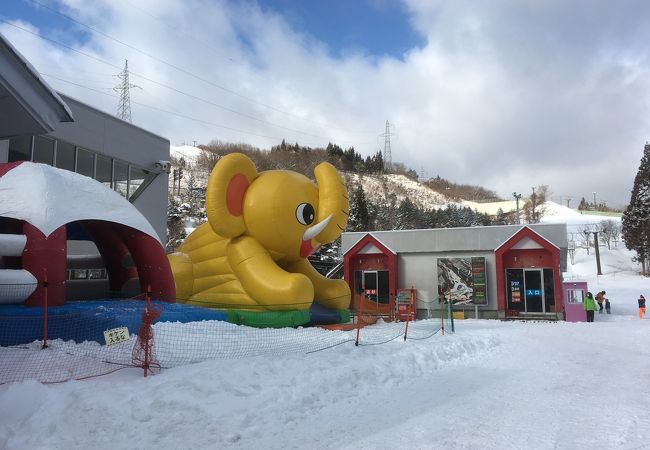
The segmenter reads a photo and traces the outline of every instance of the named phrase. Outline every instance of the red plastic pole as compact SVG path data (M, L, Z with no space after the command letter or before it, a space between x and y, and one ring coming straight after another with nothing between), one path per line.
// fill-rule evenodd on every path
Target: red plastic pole
M43 305L44 309L43 322L44 320L43 327L43 343L42 348L44 349L48 347L47 340L47 336L48 314L48 285L47 276L45 275L43 283Z
M148 373L150 354L149 355L150 349L150 340L146 339L144 351L144 377L146 378ZM151 286L147 284L146 300L145 309L148 309L151 305ZM146 330L147 337L149 338L150 330Z

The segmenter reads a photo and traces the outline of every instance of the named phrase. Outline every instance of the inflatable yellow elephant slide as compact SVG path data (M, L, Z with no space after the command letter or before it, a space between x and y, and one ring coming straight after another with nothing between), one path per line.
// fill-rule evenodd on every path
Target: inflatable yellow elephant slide
M301 174L292 171L276 170L258 172L253 162L243 154L234 153L225 156L216 164L209 178L206 194L206 223L198 227L173 254L169 255L179 301L225 310L232 322L256 326L294 326L310 322L310 309L314 302L339 313L340 322L346 320L351 296L346 281L329 279L319 274L306 258L322 245L338 238L346 226L349 209L348 195L344 180L332 165L324 161L314 169L316 183Z

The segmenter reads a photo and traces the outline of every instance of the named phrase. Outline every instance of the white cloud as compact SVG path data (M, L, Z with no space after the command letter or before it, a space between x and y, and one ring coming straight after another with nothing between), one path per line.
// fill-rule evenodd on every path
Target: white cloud
M211 140L243 141L266 149L282 140L316 146L333 141L370 155L383 146L382 132L387 118L395 127L392 158L430 176L439 175L454 181L480 184L508 197L513 190L527 194L533 185L548 184L554 194L591 197L592 191L613 204L626 203L648 133L648 29L644 21L650 7L639 1L626 8L605 1L547 2L439 2L407 0L412 26L425 37L424 45L409 52L401 59L354 54L333 58L326 44L290 28L289 23L252 3L198 0L184 2L143 0L121 2L65 0L64 13L135 48L125 46L69 22L47 36L57 40L71 30L81 30L83 39L74 49L113 64L114 68L2 23L0 30L40 71L102 92L94 91L46 77L55 88L109 112L116 111L115 75L128 58L132 82L144 88L132 92L133 123L169 138L175 144L194 141L205 144ZM149 109L142 104L199 119L207 124ZM157 81L205 101L180 94L149 80ZM14 22L18 25L39 31L23 22Z

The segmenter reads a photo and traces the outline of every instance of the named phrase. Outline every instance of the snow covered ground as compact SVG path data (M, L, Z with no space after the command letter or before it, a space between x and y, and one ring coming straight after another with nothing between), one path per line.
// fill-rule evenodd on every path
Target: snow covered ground
M124 370L99 378L45 386L32 381L0 385L0 448L15 449L127 448L194 449L322 449L329 448L352 449L438 448L451 449L650 449L650 320L636 318L636 299L640 293L650 294L650 280L641 278L627 251L620 247L601 251L604 275L597 277L594 255L578 249L575 265L569 265L568 278L588 280L591 291L606 290L612 305L612 315L596 315L596 323L519 323L479 320L456 321L456 333L423 340L396 340L383 345L357 347L348 342L321 352L218 359L169 369L144 380L141 370Z

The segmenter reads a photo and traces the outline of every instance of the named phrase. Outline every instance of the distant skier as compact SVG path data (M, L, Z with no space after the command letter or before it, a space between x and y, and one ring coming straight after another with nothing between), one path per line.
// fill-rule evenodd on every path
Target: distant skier
M592 292L588 292L583 300L583 306L587 316L587 322L594 322L594 315L596 308L596 303L593 296Z
M603 304L605 297L606 292L604 291L602 291L597 293L595 298L598 303L599 307L599 313L602 313L603 311Z
M638 300L638 305L639 309L638 314L640 319L644 319L642 318L644 317L646 308L645 303L645 297L642 295L641 294Z
M608 298L605 298L605 309L607 314L611 314L611 309L610 302Z

